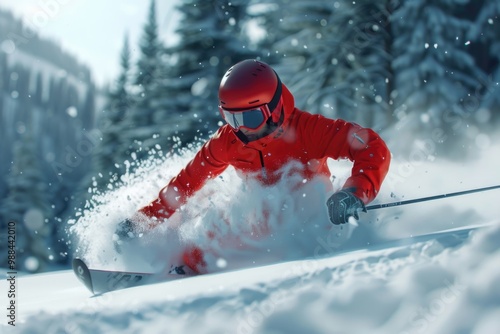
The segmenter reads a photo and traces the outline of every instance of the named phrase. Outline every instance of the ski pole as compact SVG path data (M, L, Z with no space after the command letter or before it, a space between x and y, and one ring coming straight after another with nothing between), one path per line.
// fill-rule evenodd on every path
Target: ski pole
M451 193L432 196L420 198L409 200L395 202L382 204L367 206L365 210L371 210L390 207L405 205L414 203L427 201L457 196L473 193L496 189L500 189L500 185L495 185L497 186L493 186L469 190Z

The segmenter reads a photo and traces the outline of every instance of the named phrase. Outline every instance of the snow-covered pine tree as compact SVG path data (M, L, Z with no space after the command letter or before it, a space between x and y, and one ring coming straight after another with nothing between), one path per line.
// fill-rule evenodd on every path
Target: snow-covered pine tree
M498 129L498 125L500 121L500 30L500 2L496 0L483 0L479 13L475 19L473 29L470 30L468 36L472 43L483 45L481 56L484 60L481 65L486 74L485 80L481 83L481 87L475 93L474 97L479 99L481 110L475 118L481 127L488 126L493 130Z
M154 147L158 142L157 133L158 124L155 124L154 114L158 111L157 97L158 87L162 72L161 68L162 64L161 59L162 49L162 45L158 37L158 27L156 19L156 5L155 0L151 0L146 24L145 24L139 46L140 51L140 55L137 63L134 90L133 94L135 99L133 108L128 108L125 117L124 124L123 139L131 153L133 152L137 155L138 159L144 158L150 149Z
M355 33L353 40L354 46L354 57L358 57L361 68L354 71L353 84L356 89L357 114L359 115L356 120L366 126L372 127L379 131L393 124L393 100L392 100L394 73L392 66L392 46L394 38L390 19L394 10L399 5L399 1L389 0L377 1L362 0L354 2L356 6Z
M22 137L13 144L13 160L7 180L7 196L0 205L2 216L8 219L0 222L2 234L7 230L6 224L10 221L16 222L16 244L18 269L29 271L43 271L43 267L50 261L49 257L51 253L50 248L57 238L53 233L55 227L50 225L53 221L47 198L47 191L38 161L39 159L36 155L35 143L28 130ZM7 251L3 248L7 245L1 237L0 267L7 267L6 262Z
M0 106L3 110L4 93L5 95L7 92L7 84L8 80L7 79L8 71L7 58L4 52L0 53Z
M175 47L170 47L165 50L165 56L169 65L163 68L163 72L161 86L157 87L163 91L158 93L158 103L161 106L154 116L154 120L156 124L162 124L158 131L161 137L161 149L170 151L173 146L180 147L181 143L173 139L174 136L180 139L182 143L190 142L194 136L190 133L194 116L190 112L190 103L192 102L191 85L197 79L189 74L188 70L190 63L189 59L178 57L174 52Z
M99 130L102 135L102 139L99 145L95 150L92 159L92 166L90 172L88 173L92 180L86 182L86 188L91 187L95 187L101 189L108 184L112 175L124 173L123 162L130 158L129 143L122 137L123 133L127 131L124 127L124 122L125 116L134 106L134 101L129 91L130 87L130 51L128 35L125 35L122 50L120 56L120 73L113 86L111 86L108 94L107 105L100 116L99 125ZM121 166L117 169L116 165Z
M476 65L473 58L467 49L469 44L466 33L473 27L473 23L465 18L458 17L456 13L462 9L466 2L459 0L416 0L403 2L393 15L394 41L393 47L394 55L393 67L396 73L397 100L396 116L409 126L404 132L411 137L418 133L425 138L432 138L431 134L439 130L441 141L445 144L438 146L449 153L451 148L462 149L459 139L464 139L467 127L472 118L463 104L467 98L478 86L483 73Z
M316 0L318 1L293 1L285 8L288 12L284 17L281 27L286 33L286 37L277 44L277 48L283 56L279 70L294 93L300 106L313 112L360 122L370 127L377 123L386 126L390 120L389 89L387 83L391 78L390 57L387 47L391 43L390 26L388 22L388 2L350 1L337 1L332 3Z
M296 105L313 112L319 113L321 103L310 96L316 94L330 73L328 66L323 66L322 71L325 76L318 77L315 70L310 71L311 64L322 58L323 50L330 46L321 33L322 25L326 25L326 20L331 14L333 10L333 5L319 0L305 1L280 2L277 14L280 18L280 24L273 28L283 31L274 47L279 58L279 63L275 66L283 82L290 88L296 99ZM318 58L314 59L313 53L317 53Z
M262 60L273 66L279 63L281 56L277 51L275 47L275 43L281 40L286 36L284 30L280 28L286 13L285 11L290 1L291 0L251 0L248 5L247 24L245 27L249 35L254 33L262 34L258 40L254 36L249 36L253 47L259 52ZM257 31L252 31L253 26L257 27Z
M10 152L10 147L8 139L8 127L7 123L2 120L6 118L5 105L7 99L8 89L7 85L8 81L8 67L7 63L6 54L0 51L0 106L1 112L2 122L0 124L0 153L4 160L8 156L6 152ZM5 185L5 180L0 179L0 198L3 198L6 186ZM4 164L0 164L0 172L3 176L5 173L6 167ZM2 218L0 213L0 219Z
M247 2L241 0L229 2L218 0L203 1L199 0L185 0L180 2L178 9L182 16L177 32L179 36L179 43L166 51L171 61L161 100L161 109L166 111L166 115L160 115L159 117L172 119L172 134L178 135L184 143L188 143L197 137L206 137L208 133L215 130L220 122L217 95L219 83L222 76L229 67L240 60L256 57L256 53L247 48L247 39L241 32L241 25L245 18Z

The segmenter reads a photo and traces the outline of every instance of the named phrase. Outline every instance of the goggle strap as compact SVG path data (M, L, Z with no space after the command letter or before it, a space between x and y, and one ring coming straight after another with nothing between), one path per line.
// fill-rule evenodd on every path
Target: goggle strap
M271 101L267 104L269 109L271 113L275 110L279 103L281 98L282 92L282 85L281 81L279 77L275 71L276 76L278 81L276 91Z
M282 101L280 98L280 102L276 107L276 108L271 111L271 116L272 120L274 123L278 123L279 122L281 117L283 113L282 111L283 107ZM277 109L279 108L280 110Z

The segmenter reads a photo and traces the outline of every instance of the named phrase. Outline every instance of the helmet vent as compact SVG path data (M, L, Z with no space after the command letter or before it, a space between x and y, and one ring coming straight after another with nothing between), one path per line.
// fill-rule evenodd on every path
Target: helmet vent
M234 66L232 67L231 68L227 70L225 77L229 77L230 74L233 69Z
M255 71L260 72L264 71L260 68L256 68ZM255 76L256 76L260 73L253 72L252 75Z

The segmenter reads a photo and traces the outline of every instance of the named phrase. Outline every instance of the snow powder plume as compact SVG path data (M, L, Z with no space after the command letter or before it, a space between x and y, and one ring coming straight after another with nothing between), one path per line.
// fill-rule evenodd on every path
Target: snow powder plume
M132 253L126 255L133 255L131 258L118 254L113 244L114 236L118 223L131 216L140 208L156 198L161 188L194 156L195 148L183 150L181 155L165 155L154 151L146 161L139 163L134 159L131 163L125 160L126 173L120 176L119 181L109 183L108 190L99 192L91 189L92 196L83 209L77 210L76 219L69 221L69 232L76 245L74 257L84 257L92 265L113 265L118 268L125 268L129 265L139 270L151 270L149 261L142 257L141 251L146 252L147 248L141 250L138 246L136 256ZM134 171L130 173L130 167L135 167Z
M303 179L297 172L301 167L294 163L284 166L282 172L288 176L272 187L264 186L251 178L244 180L231 166L220 176L210 181L165 223L140 235L123 246L119 255L113 244L114 234L118 223L128 217L155 198L162 187L191 160L200 146L184 150L180 155L155 156L142 163L132 172L125 173L118 182L110 184L107 191L94 194L85 208L77 213L77 219L71 222L70 232L76 239L77 247L75 256L84 258L90 266L140 271L157 272L167 269L172 265L179 265L180 252L188 245L195 245L204 250L209 271L214 272L313 256L316 243L311 241L331 232L332 227L328 217L325 203L330 193L325 185L332 181L321 178L310 180ZM350 174L350 162L337 162L334 188L339 189ZM334 227L335 243L340 247L352 232L353 226Z

